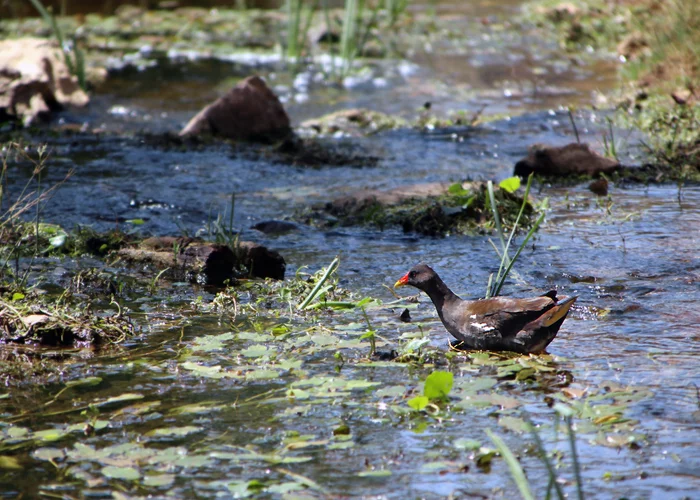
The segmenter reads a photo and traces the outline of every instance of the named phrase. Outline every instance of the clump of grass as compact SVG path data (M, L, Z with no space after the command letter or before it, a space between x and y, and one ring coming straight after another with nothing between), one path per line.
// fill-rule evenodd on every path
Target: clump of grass
M534 500L531 486L520 463L513 452L499 436L487 429L486 433L496 447L499 453L505 460L514 481L524 500ZM540 435L532 423L528 419L527 424L536 448L536 454L548 471L548 482L545 498L552 498L552 489L558 500L564 500L569 497L565 494L561 486L557 472L549 457ZM557 419L562 416L566 427L576 488L576 500L581 500L585 498L576 444L576 435L572 420L573 410L563 405L557 405L555 409L557 413Z
M344 78L351 70L356 57L363 52L368 42L372 28L378 26L383 19L382 30L388 30L393 28L407 8L408 0L392 0L378 1L371 3L366 0L345 0L342 11L340 39L336 47L333 41L329 43L329 50L332 57L330 72L332 77ZM299 60L304 54L308 53L307 35L313 19L319 13L319 0L308 1L300 0L286 0L285 7L287 18L287 33L285 54L287 58ZM328 33L332 31L333 26L329 0L321 0L322 13ZM335 58L339 55L339 61Z
M49 247L62 245L65 238L65 232L59 231L56 226L41 223L41 208L57 188L70 178L73 172L69 171L63 180L47 189L42 189L41 179L49 157L48 149L44 144L36 149L36 157L29 153L21 144L10 142L3 147L2 158L2 167L0 171L0 185L7 185L10 162L26 162L32 166L32 174L18 194L11 197L4 189L0 189L0 277L4 277L6 273L13 271L9 264L14 261L14 279L23 279L19 274L19 259L23 257L34 258ZM31 223L26 220L32 212L35 218ZM8 207L3 206L7 200Z
M304 0L286 0L285 7L287 18L287 35L286 54L287 58L291 58L298 59L302 57L306 48L306 42L309 28L313 17L318 7L318 0L308 5L304 5Z
M119 311L112 315L98 315L91 312L89 307L70 304L69 296L65 294L55 300L48 301L29 292L25 293L16 291L8 297L0 297L0 339L6 343L35 344L45 346L67 346L84 347L120 343L134 334L134 327L129 317L124 314L116 302L112 302Z
M498 271L495 277L491 274L488 280L486 298L498 296L516 261L521 253L544 219L546 212L542 212L530 229L511 259L510 254L510 249L513 238L520 225L520 222L524 212L529 203L528 199L533 178L533 174L530 174L523 197L522 204L509 235L507 239L501 223L496 198L494 194L493 184L490 180L487 185L488 193L496 231L498 237L501 245L500 251L491 241L491 243L501 259ZM502 183L501 189L507 189Z
M87 85L84 54L77 41L77 37L73 36L69 47L54 15L38 0L29 0L38 12L46 24L51 30L60 48L63 55L64 61L71 74L76 77L80 86L83 90L87 90Z

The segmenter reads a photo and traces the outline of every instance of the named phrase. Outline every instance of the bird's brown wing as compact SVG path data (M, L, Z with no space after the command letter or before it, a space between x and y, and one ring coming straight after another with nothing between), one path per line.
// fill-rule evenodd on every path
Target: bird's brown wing
M475 315L479 323L499 332L503 339L513 338L529 324L536 321L555 306L556 302L549 295L540 297L523 299L512 299L501 297L472 302L464 319L473 323Z

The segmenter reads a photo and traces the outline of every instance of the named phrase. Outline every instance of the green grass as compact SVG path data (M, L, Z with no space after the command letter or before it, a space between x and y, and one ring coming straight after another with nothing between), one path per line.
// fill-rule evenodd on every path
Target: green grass
M498 271L494 279L493 274L490 275L487 287L486 298L498 296L513 267L519 256L544 219L546 213L542 212L530 229L511 259L510 254L510 248L515 234L520 226L521 219L526 208L529 204L529 195L533 178L532 173L528 179L520 210L514 223L507 239L503 228L500 221L498 206L494 192L493 184L490 180L487 185L490 205L497 235L501 245L500 251L494 244L497 253L501 259ZM501 189L507 189L507 187L502 183Z
M73 35L71 45L71 51L66 51L66 40L58 24L55 16L44 7L40 0L29 0L38 12L46 24L51 30L56 40L63 55L64 61L71 74L76 77L80 86L83 90L87 90L87 85L84 54L77 42L77 38Z

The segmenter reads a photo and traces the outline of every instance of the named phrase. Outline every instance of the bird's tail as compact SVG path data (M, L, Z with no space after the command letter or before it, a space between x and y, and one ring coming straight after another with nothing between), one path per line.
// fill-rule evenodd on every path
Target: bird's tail
M562 300L558 302L556 306L551 309L551 314L543 323L544 326L548 327L564 319L568 313L570 308L577 299L577 296L573 296L571 297L561 297Z

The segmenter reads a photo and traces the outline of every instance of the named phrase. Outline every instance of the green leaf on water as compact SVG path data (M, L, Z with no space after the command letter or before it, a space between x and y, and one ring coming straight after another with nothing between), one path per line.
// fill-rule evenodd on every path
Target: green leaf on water
M455 448L462 450L477 450L481 447L481 443L477 440L464 438L460 438L455 440L453 444Z
M407 403L413 410L420 411L427 407L430 401L428 397L424 396L417 396L407 401Z
M372 470L364 471L357 473L358 477L378 477L378 478L391 476L392 474L391 470L388 470L384 469L382 470Z
M22 427L10 426L6 431L9 438L11 438L15 439L24 437L28 435L30 431L26 428Z
M145 223L144 219L138 218L134 219L130 219L126 220L126 222L134 225L142 225Z
M102 468L102 474L109 478L116 479L130 480L133 481L140 479L140 474L138 470L132 467L106 466Z
M276 349L271 346L267 346L263 344L256 344L248 347L240 351L243 356L253 358L257 358L270 355L276 353Z
M425 382L424 390L424 394L429 400L440 399L447 397L451 390L454 382L454 377L451 372L443 371L435 371L428 376Z
M126 393L121 395L109 398L106 400L101 402L95 403L96 406L101 407L107 406L118 403L136 400L143 399L144 396L142 394L134 393Z
M181 427L172 427L160 428L152 430L146 433L147 436L158 437L182 437L198 432L202 430L202 428L197 426L185 426Z
M279 378L280 374L277 370L263 369L258 369L246 373L246 379L253 380L266 380Z
M171 474L160 474L156 475L149 475L144 478L143 482L144 486L157 487L169 486L173 484L175 479L175 475Z
M59 429L47 429L49 430L38 431L33 434L33 437L42 441L55 441L60 439L66 436L66 432Z
M66 382L66 387L89 386L94 386L99 384L103 381L101 377L92 376L94 377L88 377L77 380L74 380Z
M520 178L517 176L516 176L505 179L499 183L499 187L509 193L513 193L520 188L521 184Z
M42 460L51 461L57 459L61 459L65 457L65 454L62 449L45 447L37 449L32 452L32 456L37 459Z
M530 428L528 424L522 418L510 416L501 416L498 421L498 424L501 426L518 433L529 432Z
M201 365L195 362L187 361L180 366L185 369L193 372L197 375L204 377L215 378L222 378L226 375L221 371L222 369L220 365L211 366L207 366Z

